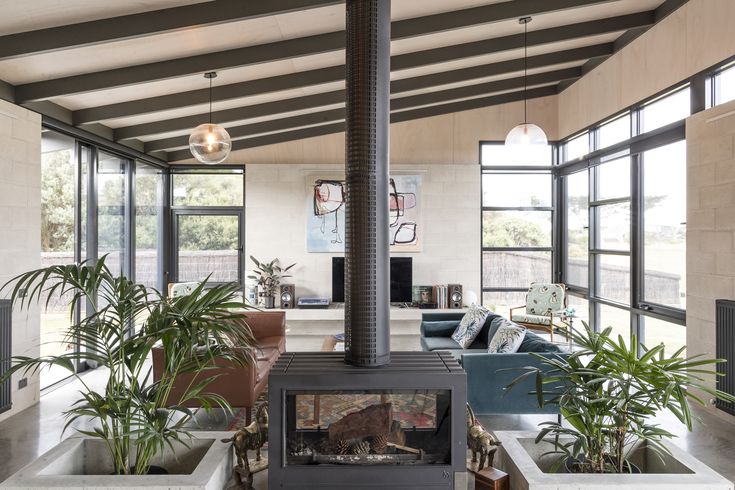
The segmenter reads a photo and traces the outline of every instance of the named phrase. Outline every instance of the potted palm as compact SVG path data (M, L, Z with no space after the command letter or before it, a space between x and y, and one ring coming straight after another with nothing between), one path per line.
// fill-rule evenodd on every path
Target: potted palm
M237 299L238 287L232 283L208 288L203 281L191 295L168 299L157 291L113 274L106 265L104 257L95 263L53 266L21 274L3 287L12 287L11 300L15 306L25 309L45 296L47 304L54 296L71 297L71 324L65 333L64 342L80 342L84 348L54 356L34 358L16 357L8 376L18 371L29 372L56 365L65 368L80 381L80 397L66 412L66 429L79 421L84 428L75 429L83 438L68 440L5 483L10 486L23 487L24 477L34 481L27 486L44 487L43 478L69 478L68 489L77 486L70 475L85 475L84 486L96 487L93 475L120 475L113 478L134 479L123 482L125 486L146 486L152 477L156 485L162 483L152 473L191 473L203 485L228 476L231 460L227 446L219 443L218 434L199 434L189 431L195 412L183 405L195 400L205 411L217 407L229 408L225 400L206 391L213 377L200 376L175 401L169 398L176 377L182 373L201 372L212 368L214 359L225 359L243 366L252 362L250 346L254 345L251 333L235 322L236 309L247 308ZM107 371L106 384L98 389L87 384L74 368L80 362L94 363ZM159 382L152 382L150 356L153 346L162 346L166 369ZM110 477L100 476L99 486L109 487ZM199 464L206 461L212 466L209 473ZM81 304L86 306L85 314L76 316ZM86 466L78 469L79 457ZM74 457L64 464L71 453Z
M292 277L286 273L297 264L292 264L287 267L281 267L277 258L274 259L269 262L260 261L251 255L250 257L256 268L248 278L256 281L259 289L259 295L262 301L262 305L267 309L271 309L275 307L275 298L282 279Z
M536 389L531 395L536 396L540 405L557 404L565 422L543 422L538 433L515 432L499 433L504 453L501 464L516 472L525 463L522 479L529 481L554 479L561 489L583 480L595 485L624 487L632 481L631 487L640 486L646 473L678 473L672 481L659 477L655 480L644 480L652 487L672 488L672 484L704 485L703 477L717 489L725 480L701 463L666 442L675 435L654 422L661 412L670 412L690 430L696 418L692 411L691 403L705 405L705 400L692 391L698 391L705 396L733 400L732 396L712 388L705 380L717 374L710 368L723 360L703 358L699 356L685 357L685 347L668 356L664 344L638 351L635 336L629 344L622 336L611 338L612 327L596 333L585 324L583 331L573 330L572 339L579 349L567 356L546 357L531 353L539 360L541 367L528 367L510 384L509 389L528 377L534 377ZM525 488L534 488L530 482ZM552 478L549 473L559 474Z

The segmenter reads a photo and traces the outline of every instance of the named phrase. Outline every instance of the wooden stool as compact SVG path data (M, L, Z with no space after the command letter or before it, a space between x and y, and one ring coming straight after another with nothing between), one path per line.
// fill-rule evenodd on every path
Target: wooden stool
M492 467L487 467L482 470L473 472L475 476L475 490L509 490L509 479L508 474Z

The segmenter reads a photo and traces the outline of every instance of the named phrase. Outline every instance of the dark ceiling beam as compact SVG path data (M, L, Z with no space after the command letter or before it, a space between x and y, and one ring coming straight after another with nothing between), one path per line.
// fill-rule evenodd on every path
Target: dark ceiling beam
M519 101L524 99L524 91L518 91L481 98L450 103L391 113L391 123L396 123L492 106L506 103ZM344 122L338 122L329 124L298 129L233 141L232 151L309 138L323 135L339 133L344 131ZM529 89L525 95L526 99L533 99L557 94L557 89L555 85ZM167 153L169 162L173 162L191 159L191 154L188 148Z
M512 78L422 94L391 99L390 104L391 111L396 111L481 96L524 87L524 77ZM264 133L285 130L343 120L345 116L344 107L335 109L287 117L226 128L233 139L238 139ZM557 83L562 80L581 77L581 67L570 68L529 75L527 81L528 85L533 86ZM146 152L176 149L188 146L188 135L182 135L146 142L145 147Z
M344 66L331 67L254 80L216 87L213 92L214 101L221 101L308 86L342 81L344 77ZM96 107L75 111L74 118L75 124L79 124L169 110L208 102L209 93L207 88L185 92ZM633 16L616 17L529 33L529 44L532 45L564 41L580 37L624 30L639 25L649 25L652 17L652 11ZM443 55L450 60L464 57L465 49L470 50L474 55L491 53L495 51L522 47L522 36L507 36L477 43L464 44L444 49ZM420 52L417 55L417 66L424 64L427 57ZM509 37L516 41L509 48L504 47ZM401 64L406 67L408 60L405 54L401 59ZM478 45L483 49L477 49Z
M334 91L217 111L212 114L212 119L220 124L253 118L321 107L344 102L345 95L343 90ZM475 79L500 75L523 70L525 60L521 58L484 65L391 81L391 93L393 94L461 82L469 82ZM199 124L208 117L208 113L192 115L117 128L115 132L115 139L120 140L189 129ZM528 67L532 69L588 59L595 56L601 56L612 52L612 43L590 46L528 57Z
M654 19L653 25L634 27L625 32L614 41L614 49L612 53L590 59L582 68L584 74L588 73L601 64L611 56L619 51L649 30L653 26L665 18L679 8L685 4L690 0L666 0L653 11ZM572 85L575 81L570 80L561 83L559 89L560 92Z
M127 15L0 36L0 59L23 56L158 34L179 30L195 28L268 16L338 4L341 0L272 0L266 1L228 0L217 0Z
M149 82L210 71L252 65L339 50L344 48L344 33L335 32L247 47L104 71L24 84L16 87L17 103ZM391 58L391 70L397 70L416 67L523 47L524 34L512 35L400 55ZM628 29L653 23L654 13L649 11L535 31L528 33L528 44L532 46ZM554 4L564 0L547 0L544 4ZM525 3L518 1L508 3L513 5ZM473 19L469 25L477 24Z
M12 103L15 99L15 87L12 85L0 79L0 99L5 100Z

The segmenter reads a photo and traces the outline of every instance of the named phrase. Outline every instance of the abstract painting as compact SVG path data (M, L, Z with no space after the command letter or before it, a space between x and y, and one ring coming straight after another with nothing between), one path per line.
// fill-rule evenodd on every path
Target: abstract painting
M319 179L314 182L311 190L307 215L307 252L326 253L344 253L345 185L344 181ZM422 247L421 236L420 192L421 188L421 176L413 175L398 175L391 177L389 187L389 216L390 230L389 235L391 252L420 252Z

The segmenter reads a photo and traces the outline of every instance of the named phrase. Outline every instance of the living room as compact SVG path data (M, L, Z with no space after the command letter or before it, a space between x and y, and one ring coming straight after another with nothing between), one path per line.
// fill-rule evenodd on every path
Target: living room
M119 487L254 488L366 488L368 479L385 488L535 488L552 481L556 488L651 487L734 488L735 383L732 303L735 298L735 68L734 3L729 0L454 0L450 1L382 0L247 2L224 0L161 0L114 5L93 0L33 1L9 7L0 24L0 166L0 218L8 230L0 246L0 408L0 487L94 487L115 471ZM591 357L608 380L608 398L626 396L626 409L595 412L585 400L596 379L562 385L549 372L578 382ZM597 461L589 442L594 424L621 424L638 436L602 451ZM93 457L89 439L137 456L140 466ZM137 401L114 414L100 401L113 392ZM545 443L568 458L558 468L542 455ZM138 474L151 460L169 475ZM205 479L203 466L216 458L226 462ZM580 441L582 448L550 442L554 436ZM240 452L236 436L260 441ZM193 450L176 445L195 433ZM129 432L106 431L127 419ZM547 440L535 444L535 435L548 428ZM651 406L636 399L650 389ZM76 468L68 458L93 462ZM359 48L371 45L375 60Z

